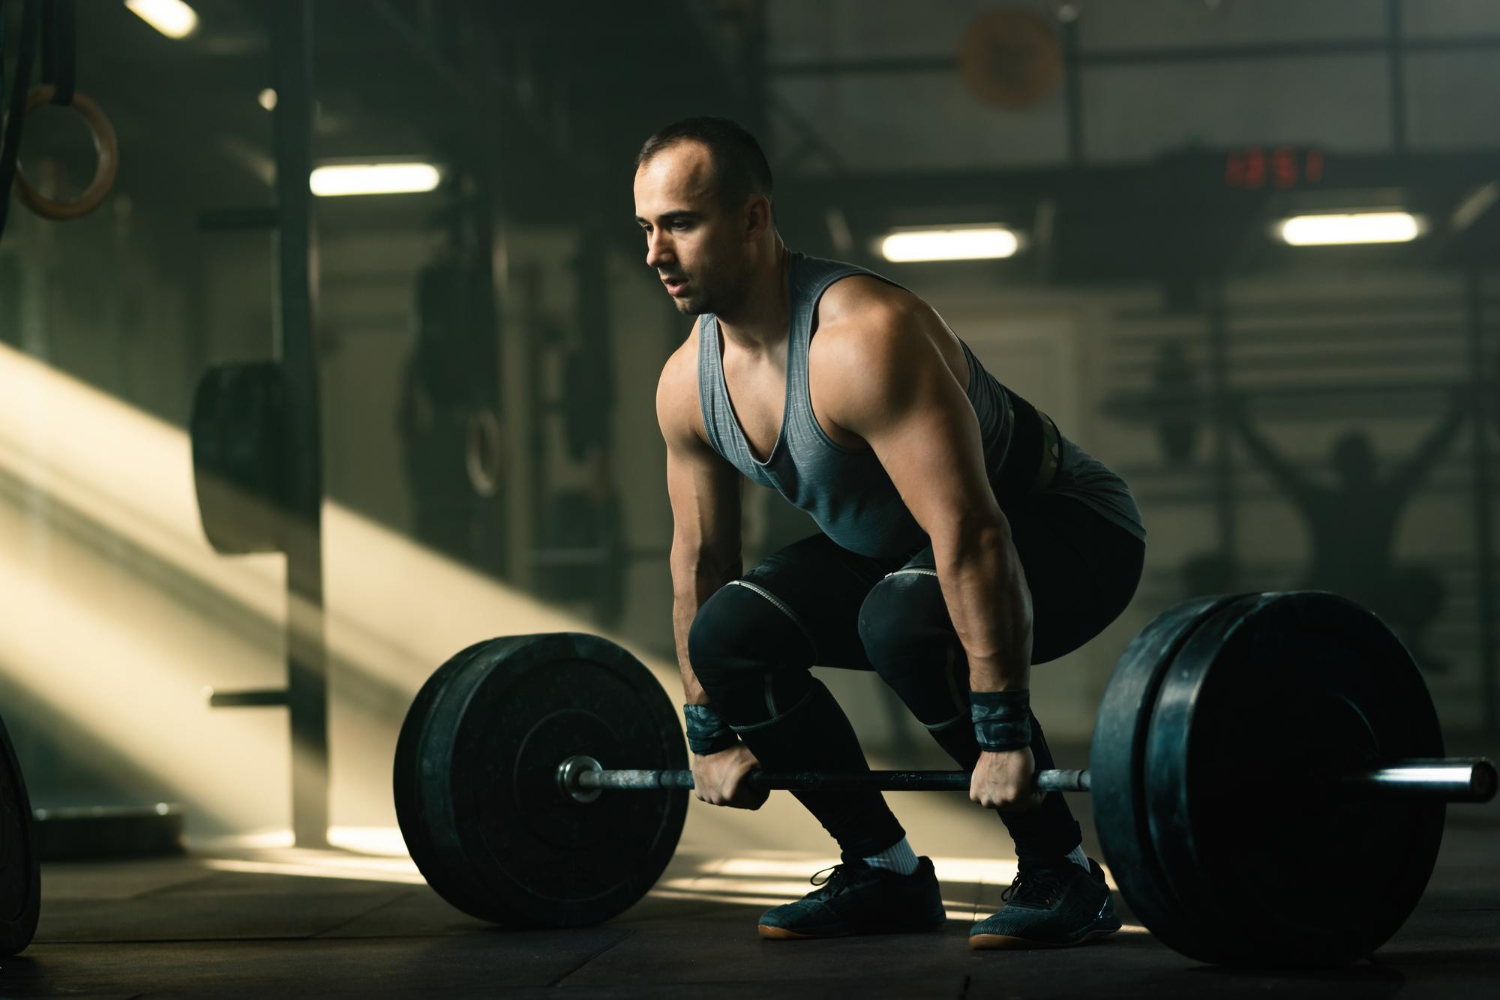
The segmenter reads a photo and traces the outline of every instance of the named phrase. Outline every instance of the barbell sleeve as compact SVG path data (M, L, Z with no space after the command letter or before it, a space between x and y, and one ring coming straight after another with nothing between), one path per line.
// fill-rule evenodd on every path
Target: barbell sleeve
M1335 779L1343 793L1355 797L1393 795L1442 799L1447 801L1477 803L1487 802L1494 798L1497 788L1497 772L1494 764L1486 758L1432 758L1400 760L1384 766L1336 775Z

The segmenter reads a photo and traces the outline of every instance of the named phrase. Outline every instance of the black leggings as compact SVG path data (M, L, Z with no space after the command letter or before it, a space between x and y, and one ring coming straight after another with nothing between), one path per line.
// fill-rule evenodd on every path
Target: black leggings
M808 669L814 665L877 671L960 767L971 771L980 755L969 720L967 660L940 592L931 545L904 557L877 559L849 552L820 532L777 551L744 577L722 587L701 606L689 634L689 659L715 708L768 770L869 770L852 726L825 686ZM1033 663L1044 663L1079 648L1113 621L1132 599L1141 575L1145 544L1074 497L1048 491L1021 498L1005 508L1033 602ZM905 834L879 792L793 792L836 839L845 860L874 855L898 842ZM1001 815L1021 859L1064 855L1081 843L1081 831L1061 794L1051 793L1035 809ZM1038 771L1056 766L1034 715L1032 749Z

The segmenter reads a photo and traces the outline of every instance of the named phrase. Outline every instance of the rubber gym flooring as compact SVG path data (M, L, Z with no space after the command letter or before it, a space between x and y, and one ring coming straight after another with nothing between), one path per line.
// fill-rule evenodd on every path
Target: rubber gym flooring
M1439 867L1416 913L1372 959L1338 971L1267 974L1197 965L1160 945L1122 907L1126 931L1072 950L973 953L965 944L969 923L995 908L1015 869L995 818L949 794L894 794L890 799L919 853L934 855L951 917L943 933L799 942L763 942L754 929L763 908L803 894L808 876L833 860L832 851L786 850L769 839L815 847L820 832L783 792L759 814L733 813L693 803L680 852L651 896L606 925L570 931L512 931L475 921L448 906L426 887L404 856L197 844L186 857L44 866L42 919L36 940L24 954L0 962L0 996L471 996L583 998L628 997L1143 997L1266 996L1433 997L1500 996L1500 803L1451 808ZM1381 878L1381 872L1341 869L1336 843L1327 850L1326 882L1285 886L1295 905L1312 906L1346 880ZM1085 797L1074 797L1095 854ZM1494 754L1494 746L1450 747L1450 751Z

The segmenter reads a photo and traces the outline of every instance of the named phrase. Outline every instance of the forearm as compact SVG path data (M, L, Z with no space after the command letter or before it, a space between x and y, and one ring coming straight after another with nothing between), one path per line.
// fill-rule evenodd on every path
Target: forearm
M688 637L699 608L720 588L739 575L737 566L734 571L698 563L684 566L673 566L672 573L674 589L673 620L675 643L684 690L684 703L688 705L706 705L710 700L693 672L688 651Z
M1028 689L1032 634L1032 603L1021 563L1008 531L998 531L951 547L951 554L938 562L937 569L940 586L954 627L968 659L970 686L973 691L1004 691Z

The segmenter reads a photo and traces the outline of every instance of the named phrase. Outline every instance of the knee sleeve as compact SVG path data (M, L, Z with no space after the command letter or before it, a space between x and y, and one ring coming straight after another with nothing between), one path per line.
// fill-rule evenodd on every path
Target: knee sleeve
M712 595L700 608L692 624L688 639L689 662L718 713L731 727L740 730L770 722L801 704L812 692L809 670L817 655L816 645L797 614L763 585L749 580L731 582Z
M867 655L877 671L927 729L937 730L969 719L967 662L951 623L935 572L914 567L892 573L874 587L863 602L859 617L859 634Z

